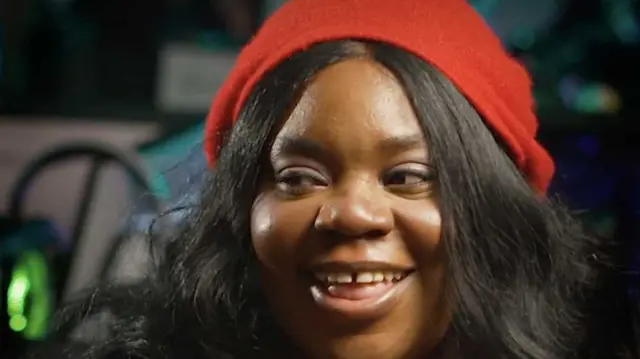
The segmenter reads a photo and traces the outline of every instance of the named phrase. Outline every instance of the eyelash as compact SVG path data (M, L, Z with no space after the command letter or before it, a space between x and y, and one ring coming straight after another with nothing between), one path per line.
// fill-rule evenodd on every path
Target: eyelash
M288 169L289 170L284 170L278 173L276 177L276 184L281 191L296 194L302 193L308 191L311 187L322 186L326 186L326 181L322 180L319 175L311 174L307 171ZM295 180L310 180L314 184L308 185L290 184Z
M405 169L397 169L390 172L385 176L383 181L386 186L394 187L423 185L434 180L435 175L433 171L427 170ZM386 184L395 176L400 176L398 175L408 177L416 177L420 178L420 183L412 183L390 184Z

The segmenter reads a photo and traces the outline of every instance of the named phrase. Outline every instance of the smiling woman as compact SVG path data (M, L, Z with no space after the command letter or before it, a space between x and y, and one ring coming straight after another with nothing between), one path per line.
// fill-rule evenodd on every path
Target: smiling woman
M107 359L116 358L170 358L448 359L469 358L540 359L637 359L635 333L629 308L617 286L615 266L607 260L608 245L586 235L562 208L543 196L554 165L535 139L536 124L527 74L507 56L484 23L462 0L368 0L292 0L271 18L244 51L214 103L207 121L205 143L212 168L203 190L202 199L168 247L156 274L143 283L129 288L114 286L97 290L64 309L50 344L64 347L59 352L46 347L42 357ZM109 339L90 343L72 342L71 330L84 319L103 310L111 312Z
M266 167L273 175L265 176L253 206L252 217L252 243L261 266L263 288L274 312L294 339L318 358L341 356L340 352L351 353L350 357L374 358L381 353L405 353L413 349L415 338L422 337L419 343L429 350L441 339L448 325L448 313L443 296L443 277L445 258L440 248L441 219L435 197L435 168L430 160L422 128L402 87L393 74L374 61L365 59L366 45L347 42L325 46L325 51L335 48L345 50L345 60L324 69L315 76L276 135ZM355 323L359 326L350 336L344 336Z

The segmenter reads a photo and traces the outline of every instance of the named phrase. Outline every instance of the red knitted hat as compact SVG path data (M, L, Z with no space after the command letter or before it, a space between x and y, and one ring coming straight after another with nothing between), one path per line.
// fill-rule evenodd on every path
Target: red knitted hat
M316 43L344 39L363 39L384 42L409 51L439 69L473 105L485 121L486 125L506 144L512 158L529 183L540 192L545 192L554 171L553 160L535 139L537 128L530 78L525 70L505 52L499 40L483 20L465 0L290 0L268 19L253 39L241 52L234 67L216 96L206 120L205 137L205 150L210 166L214 163L222 132L231 127L250 92L263 75L294 53L302 51Z

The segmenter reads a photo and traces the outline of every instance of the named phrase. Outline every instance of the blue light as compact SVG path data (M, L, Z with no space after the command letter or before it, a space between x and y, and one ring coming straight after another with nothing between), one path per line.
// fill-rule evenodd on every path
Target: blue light
M577 146L580 151L581 152L586 155L592 157L596 156L599 152L601 147L598 137L585 135L580 137L577 142Z

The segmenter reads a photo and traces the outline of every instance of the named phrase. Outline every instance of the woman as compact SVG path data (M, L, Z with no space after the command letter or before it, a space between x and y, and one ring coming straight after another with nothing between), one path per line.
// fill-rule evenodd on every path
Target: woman
M563 209L543 196L554 168L550 158L535 140L536 124L527 74L502 48L490 30L463 0L367 0L292 0L269 20L242 53L215 101L207 121L206 150L212 167L200 201L167 249L155 276L136 286L102 288L60 312L61 324L43 355L76 358L325 358L364 359L483 358L551 359L570 358L637 358L633 327L611 263L609 246L585 235ZM106 310L110 315L108 336L92 343L73 342L70 334L81 321Z

